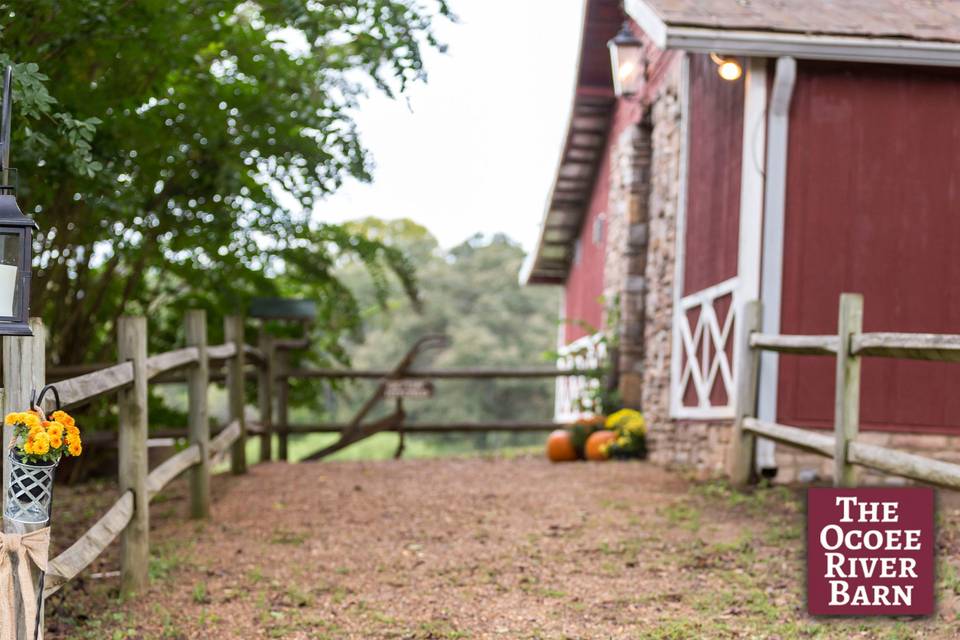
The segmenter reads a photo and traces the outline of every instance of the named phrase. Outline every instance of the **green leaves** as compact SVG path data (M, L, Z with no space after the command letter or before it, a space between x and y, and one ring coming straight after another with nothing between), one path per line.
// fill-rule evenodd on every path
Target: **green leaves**
M153 332L154 349L175 341L178 318L157 311L174 300L191 300L208 308L240 310L253 295L300 295L317 299L327 314L320 321L328 332L359 330L359 307L331 269L348 254L360 260L384 301L392 272L409 296L417 297L411 269L400 252L340 228L310 220L314 202L337 189L347 177L369 181L372 167L352 118L360 96L376 86L392 95L425 78L421 50L438 45L430 27L436 17L450 15L444 0L344 0L332 3L303 0L210 0L200 3L183 0L17 0L0 3L0 15L11 17L0 33L0 62L17 61L12 163L20 168L20 199L24 210L34 212L42 230L36 248L34 307L51 325L55 360L70 362L106 357L112 353L112 319L121 312L147 313L164 325Z

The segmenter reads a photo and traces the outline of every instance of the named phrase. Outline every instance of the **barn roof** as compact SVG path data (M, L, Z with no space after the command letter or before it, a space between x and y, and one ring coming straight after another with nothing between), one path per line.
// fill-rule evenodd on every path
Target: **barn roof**
M777 32L893 38L950 42L960 42L960 2L947 0L645 0L645 4L665 23L715 29L747 29Z
M927 65L960 66L960 0L624 0L625 10L660 48L752 56L793 56L798 58Z
M564 282L573 253L573 247L586 214L596 174L602 158L615 100L610 59L607 43L619 30L625 18L618 0L586 0L575 89L569 122L552 188L548 196L536 250L528 256L520 275L521 282L533 284L558 284Z

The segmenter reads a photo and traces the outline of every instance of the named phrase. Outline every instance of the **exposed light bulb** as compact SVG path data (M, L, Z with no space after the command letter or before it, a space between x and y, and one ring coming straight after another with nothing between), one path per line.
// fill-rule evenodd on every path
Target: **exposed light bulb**
M718 72L721 78L727 81L737 81L742 75L742 68L736 61L726 61L718 66Z

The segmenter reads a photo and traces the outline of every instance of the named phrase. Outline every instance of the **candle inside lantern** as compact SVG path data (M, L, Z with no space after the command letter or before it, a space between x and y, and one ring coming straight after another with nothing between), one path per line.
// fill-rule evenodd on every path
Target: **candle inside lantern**
M0 264L0 316L13 316L13 309L18 269L15 265Z

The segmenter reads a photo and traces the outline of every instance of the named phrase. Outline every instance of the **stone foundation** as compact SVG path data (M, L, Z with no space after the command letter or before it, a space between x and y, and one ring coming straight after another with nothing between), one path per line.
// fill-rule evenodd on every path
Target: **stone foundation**
M936 434L909 434L869 431L860 433L857 440L864 443L885 447L919 455L942 461L960 464L960 436ZM778 471L776 481L784 483L823 481L833 480L833 460L781 445L777 445L776 456ZM863 486L878 485L900 485L912 483L906 479L858 467L858 484Z
M651 426L651 461L662 466L696 471L699 476L704 478L724 475L726 456L732 430L730 423L716 423L681 421L665 421Z
M727 422L667 421L650 424L650 460L658 465L695 472L702 479L725 476L726 458L732 432L732 423ZM869 431L860 433L858 441L915 454L960 465L960 436L933 434L909 434ZM833 481L833 460L777 443L775 453L777 472L774 482L783 484L825 482ZM858 486L908 485L910 480L858 467Z

